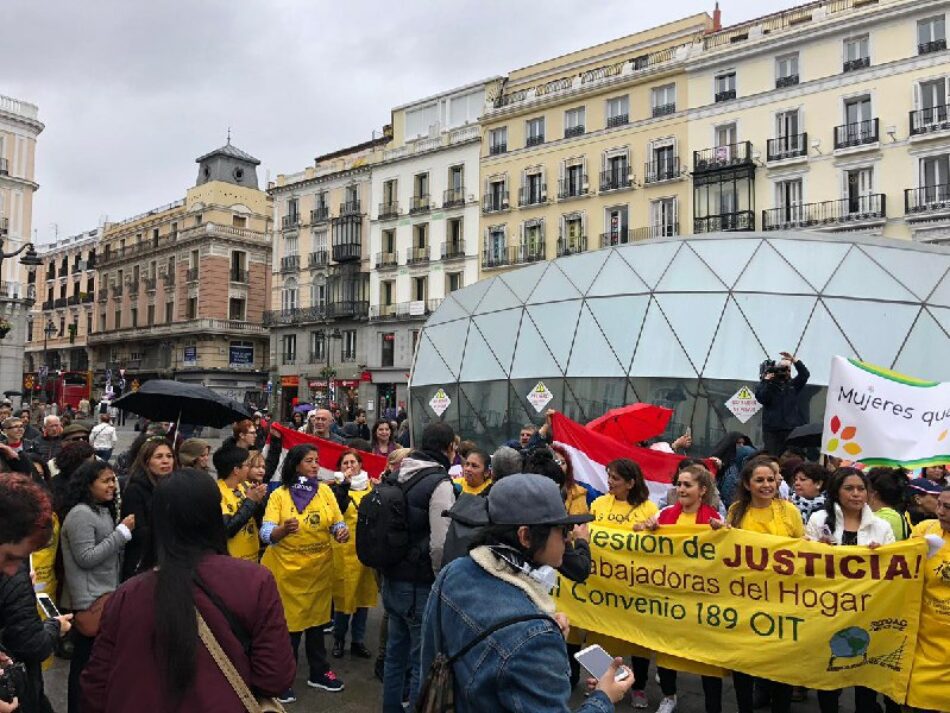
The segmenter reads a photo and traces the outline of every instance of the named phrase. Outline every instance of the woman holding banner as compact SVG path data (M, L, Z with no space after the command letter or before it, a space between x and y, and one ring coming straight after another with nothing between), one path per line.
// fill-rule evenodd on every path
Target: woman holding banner
M912 535L921 537L930 535L939 537L943 541L943 545L936 554L925 561L924 588L916 651L908 689L908 704L915 708L944 711L950 709L950 677L946 674L950 657L950 638L947 634L950 629L950 486L939 493L937 505L937 519L923 522L914 528Z
M779 498L779 478L770 458L753 457L745 466L742 471L736 500L729 509L726 521L730 527L783 537L800 538L804 535L804 525L799 510L790 502ZM739 713L753 713L753 690L755 677L735 670L733 677ZM762 680L770 692L772 713L789 713L791 701L791 686L782 683ZM715 529L719 526L715 521L709 524Z
M619 458L606 464L609 493L595 499L591 505L591 513L598 525L629 530L641 527L657 514L659 507L649 499L649 491L639 465L631 459ZM635 679L632 692L633 707L642 709L648 707L645 689L648 678L650 656L652 652L634 644L598 634L588 634L587 644L599 644L614 656L630 655Z

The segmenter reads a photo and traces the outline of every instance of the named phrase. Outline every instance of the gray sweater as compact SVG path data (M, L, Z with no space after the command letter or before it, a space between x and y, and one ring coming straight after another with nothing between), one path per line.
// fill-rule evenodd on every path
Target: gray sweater
M63 606L75 610L83 610L91 606L97 598L116 589L120 581L120 563L122 550L131 538L131 534L124 524L115 525L108 509L104 507L92 507L83 503L75 506L67 515L61 529L61 545L66 580L63 590Z

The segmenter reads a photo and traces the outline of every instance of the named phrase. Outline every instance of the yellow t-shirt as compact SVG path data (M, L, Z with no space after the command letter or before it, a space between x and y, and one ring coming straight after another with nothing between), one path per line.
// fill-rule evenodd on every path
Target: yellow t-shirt
M467 480L463 477L455 478L453 482L461 486L462 492L467 494L478 495L490 486L492 481L490 479L486 479L482 484L474 488L468 485Z
M698 512L691 513L681 512L677 520L676 524L681 525L695 525Z
M748 508L738 526L739 529L762 533L795 538L804 537L804 524L799 511L791 502L776 498L772 500L770 507L766 508ZM735 503L730 509L735 508Z
M578 484L574 484L568 493L565 504L567 510L569 515L589 514L589 509L587 501L587 490L582 486Z
M230 555L237 558L257 563L260 550L258 527L253 516L242 529L228 540L228 550ZM223 514L229 516L235 516L245 499L246 493L246 487L243 483L238 486L238 493L231 489L224 480L217 480L221 496L221 506Z
M631 528L635 525L645 521L658 512L658 508L656 504L649 500L635 506L623 501L619 501L613 495L607 494L596 498L591 505L590 510L595 519L595 523L602 525L620 528Z

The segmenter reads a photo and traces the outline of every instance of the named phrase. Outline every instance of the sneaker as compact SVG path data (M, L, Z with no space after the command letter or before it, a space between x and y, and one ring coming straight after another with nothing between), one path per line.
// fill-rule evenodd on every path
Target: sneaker
M331 622L324 626L322 630L324 634L335 634L335 625Z
M293 689L288 689L277 696L276 699L279 703L284 704L295 703L297 699Z
M632 693L632 707L639 709L644 709L648 708L648 701L644 690L634 690Z
M657 708L656 713L674 713L677 705L677 699L675 695L674 696L664 697Z
M335 639L332 649L331 654L334 658L343 658L345 651L345 644L344 640L339 639Z
M329 670L315 679L307 679L307 685L314 688L317 688L332 692L341 692L344 688L344 684L336 675L333 671Z
M369 659L373 658L371 651L362 643L355 642L351 644L350 652L353 657L369 660Z

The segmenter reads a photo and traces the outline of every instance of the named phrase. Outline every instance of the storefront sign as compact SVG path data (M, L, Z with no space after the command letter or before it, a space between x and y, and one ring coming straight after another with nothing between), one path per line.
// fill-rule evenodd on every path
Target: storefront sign
M745 423L758 413L762 406L755 397L751 389L747 386L743 386L725 403L726 407L737 419L741 423Z
M539 381L526 398L532 405L538 413L541 413L545 408L554 398L552 393L546 387L543 382Z
M244 346L230 345L229 350L229 366L252 366L254 362L254 346Z
M286 375L281 377L281 387L299 387L299 375Z
M451 400L444 390L440 388L428 403L437 416L441 417L451 404Z
M193 366L197 364L197 346L188 346L183 349L183 365L188 366Z

